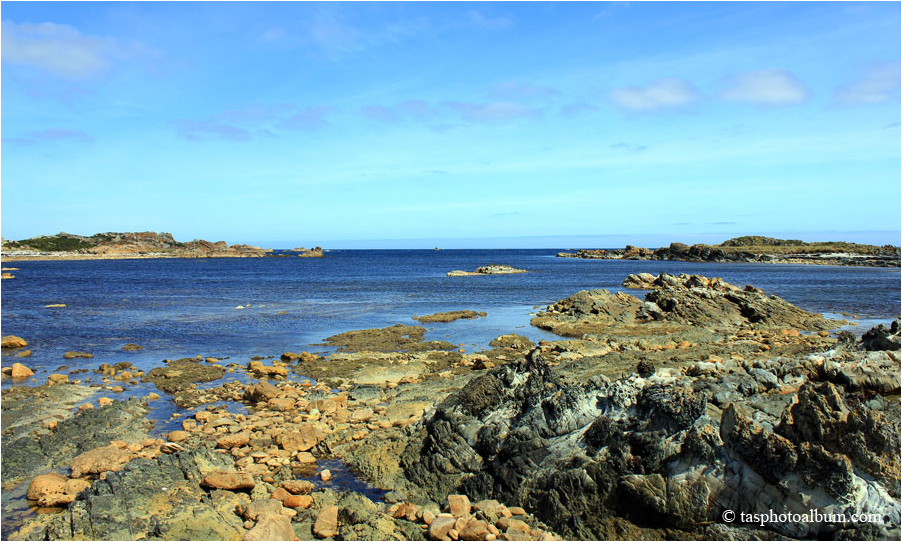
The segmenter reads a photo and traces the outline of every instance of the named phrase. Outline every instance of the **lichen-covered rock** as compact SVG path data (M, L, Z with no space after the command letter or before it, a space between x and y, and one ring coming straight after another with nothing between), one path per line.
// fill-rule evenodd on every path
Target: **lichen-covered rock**
M226 372L225 368L214 365L207 365L194 358L182 358L173 361L161 367L155 367L143 376L142 381L154 383L158 389L168 394L173 394L196 383L210 382L222 378Z
M84 452L108 445L111 440L120 439L139 441L147 436L148 423L145 417L147 412L147 405L136 399L118 401L106 408L84 410L67 419L58 421L53 431L37 437L27 434L9 441L4 436L3 447L2 476L4 487L10 487L37 473L68 466L74 457ZM66 384L50 387L55 391L64 391ZM8 408L5 401L4 409Z
M128 463L119 472L108 472L104 480L97 480L60 514L42 515L25 525L18 535L26 539L62 540L67 539L120 540L151 539L176 540L238 540L244 532L241 519L235 513L236 502L232 493L215 490L211 496L200 486L200 480L210 472L223 471L231 467L231 459L203 447L196 450L164 454L154 459L138 458Z

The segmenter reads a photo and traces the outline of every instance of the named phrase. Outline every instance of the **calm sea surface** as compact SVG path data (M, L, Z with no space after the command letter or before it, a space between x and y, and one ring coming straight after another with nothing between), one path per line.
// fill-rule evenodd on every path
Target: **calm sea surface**
M25 337L34 355L24 361L32 368L52 371L63 365L95 368L103 362L131 361L140 368L151 368L163 359L190 356L229 356L240 364L257 355L278 355L285 351L329 351L316 344L335 332L413 322L412 316L459 309L486 311L489 317L428 326L427 339L443 339L462 344L469 351L485 348L491 339L502 333L517 332L535 339L552 336L528 325L531 311L586 288L620 289L626 274L642 272L698 273L722 278L738 285L752 284L813 312L856 314L864 327L900 315L900 270L792 265L583 260L555 258L556 250L348 250L327 252L327 258L175 259L33 262L13 262L16 278L2 281L2 333ZM530 270L525 274L494 276L446 277L445 272L455 269L471 270L489 263L502 263ZM95 355L95 359L62 360L66 350L86 351ZM122 352L121 347L129 341L145 347L138 353ZM66 308L43 308L54 303L64 303ZM13 361L4 355L4 365Z

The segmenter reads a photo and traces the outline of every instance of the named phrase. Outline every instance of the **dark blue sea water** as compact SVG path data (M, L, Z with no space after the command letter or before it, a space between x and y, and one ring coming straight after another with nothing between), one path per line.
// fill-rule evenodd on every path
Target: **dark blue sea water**
M552 336L528 325L529 313L584 288L618 289L626 274L642 272L699 273L742 285L752 284L811 311L834 314L843 312L857 315L863 326L894 318L900 314L900 270L793 265L584 260L555 258L556 249L536 250L349 250L328 252L326 258L197 259L13 262L4 265L19 268L15 278L2 281L2 334L22 336L34 354L24 362L32 368L51 372L63 365L94 368L105 362L129 361L146 370L165 359L189 356L229 356L240 364L257 355L277 355L285 351L328 351L315 345L331 334L348 330L414 322L410 317L459 308L487 311L487 318L429 325L428 339L446 339L471 351L483 348L495 336L513 331L535 339ZM447 270L469 270L493 262L528 269L526 274L490 276L446 277ZM94 353L95 359L62 360L67 349ZM121 347L130 341L145 347L138 353L122 352ZM66 303L66 308L43 308L54 303ZM4 354L4 365L14 361Z

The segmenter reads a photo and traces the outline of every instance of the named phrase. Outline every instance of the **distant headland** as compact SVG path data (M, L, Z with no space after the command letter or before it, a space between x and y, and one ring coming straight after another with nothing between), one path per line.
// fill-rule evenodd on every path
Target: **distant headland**
M788 240L759 236L745 236L730 239L718 245L695 244L691 246L681 243L675 243L654 250L628 245L623 249L587 249L558 253L557 257L591 259L658 260L705 262L752 262L831 265L884 267L900 267L900 247L889 245L880 246L843 242L820 242L810 243L799 240Z
M62 232L56 235L35 237L18 241L2 240L2 257L3 261L26 260L74 260L99 259L179 258L256 257L268 256L268 251L261 248L242 244L228 245L225 241L213 242L198 239L188 242L177 242L170 233L142 232L113 232L99 233L88 237Z

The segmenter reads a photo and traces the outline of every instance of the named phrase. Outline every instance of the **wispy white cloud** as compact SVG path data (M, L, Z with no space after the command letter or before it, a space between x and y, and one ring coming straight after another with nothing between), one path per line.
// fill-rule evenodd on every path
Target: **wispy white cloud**
M356 18L353 10L347 10L336 4L322 6L299 24L287 23L266 28L258 36L259 42L303 49L310 53L336 59L357 54L386 45L398 45L407 40L429 34L432 30L432 26L428 18L422 17L403 19L382 23L375 23L371 21L362 21Z
M803 103L810 99L811 93L804 83L788 71L773 69L763 69L744 73L733 77L728 80L728 86L720 94L720 98L727 101L739 102L770 106L782 106Z
M577 117L599 110L598 106L583 102L577 102L563 106L560 111L561 115L565 117L572 118Z
M179 136L185 139L195 141L214 139L232 141L248 141L259 138L278 136L281 131L316 131L329 127L327 116L335 111L333 107L324 105L299 108L296 104L286 103L271 103L273 104L254 105L231 109L204 119L180 119L172 122Z
M106 37L85 35L72 26L47 22L38 24L26 23L18 24L11 21L2 21L2 62L7 63L34 67L58 76L69 78L85 78L95 76L107 70L115 59L132 57L148 53L149 49L138 43L123 43L112 38Z
M93 138L83 131L61 128L51 128L42 130L27 132L18 137L10 138L3 138L3 143L8 143L26 145L31 145L61 141L66 140L85 143L93 142Z
M405 114L417 119L430 118L434 117L437 113L437 109L433 106L430 106L425 100L419 99L414 99L410 100L407 100L399 104L398 109Z
M495 17L487 16L476 10L468 10L466 13L467 20L473 25L480 28L488 30L501 30L510 27L513 23L508 17L500 16Z
M895 61L870 67L860 78L838 89L834 97L837 103L843 105L867 105L884 103L899 100L900 82L902 78L902 63Z
M361 108L361 113L367 118L387 123L396 123L400 121L399 115L393 110L387 107L376 105L368 105Z
M648 149L648 145L636 145L630 144L623 142L618 142L610 146L612 149L625 151L630 152L642 152Z
M460 115L461 120L473 122L486 122L505 121L526 118L537 118L543 116L540 109L513 102L494 102L482 103L447 101L441 104L446 108Z
M411 122L415 121L428 123L432 130L445 131L453 127L442 121L452 117L458 117L460 121L477 123L492 122L501 122L527 118L541 118L544 112L538 108L512 101L466 102L449 100L433 105L422 99L411 99L392 106L370 105L361 108L361 115L370 119L388 123Z
M177 128L178 134L182 137L188 140L197 141L212 139L217 139L233 141L247 141L252 139L252 133L248 130L235 126L211 120L189 120L183 119L173 121L173 125Z
M328 127L329 123L325 118L336 110L331 106L309 106L291 115L278 125L281 128L292 130L311 131L317 131Z
M675 78L657 79L645 87L629 87L616 89L610 92L610 98L615 105L623 110L634 111L651 111L682 108L698 102L702 97L692 84L683 79Z
M513 100L539 98L549 98L557 96L561 94L559 90L547 86L528 83L512 81L508 81L493 85L488 92L489 95L495 98Z

